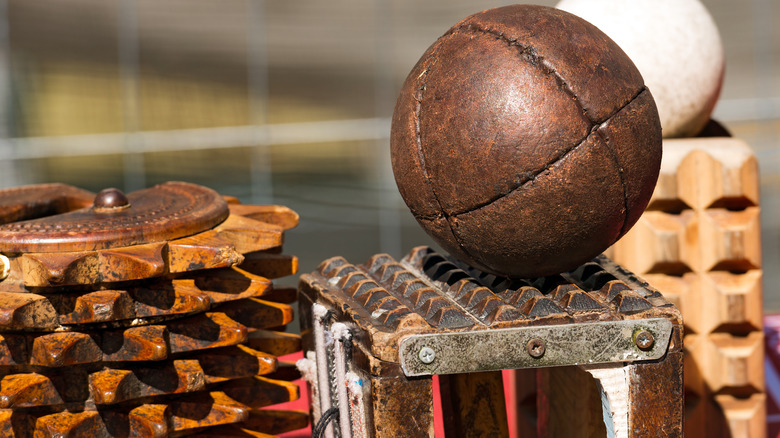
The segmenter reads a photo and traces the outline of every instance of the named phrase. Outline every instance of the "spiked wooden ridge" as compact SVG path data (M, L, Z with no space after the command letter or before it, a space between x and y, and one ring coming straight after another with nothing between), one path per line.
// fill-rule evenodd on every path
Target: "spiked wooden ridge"
M276 331L293 319L288 290L273 288L271 279L296 272L297 258L280 253L284 231L297 225L298 215L286 207L244 205L204 187L173 181L127 195L110 188L96 195L67 185L51 184L0 190L0 250L4 279L0 281L0 436L57 436L89 434L96 437L161 436L200 433L233 436L263 436L303 427L308 420L303 413L257 409L297 398L298 389L276 357L301 349L299 337Z

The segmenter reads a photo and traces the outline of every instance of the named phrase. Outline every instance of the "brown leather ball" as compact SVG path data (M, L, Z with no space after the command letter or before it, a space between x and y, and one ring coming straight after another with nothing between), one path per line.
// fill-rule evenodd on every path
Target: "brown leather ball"
M495 274L512 277L536 277L563 272L593 258L627 232L646 207L658 176L661 156L661 129L655 103L638 70L624 52L595 26L571 14L543 6L517 5L488 10L471 16L456 24L427 50L407 77L396 103L391 132L392 165L399 191L419 224L447 251L470 265Z

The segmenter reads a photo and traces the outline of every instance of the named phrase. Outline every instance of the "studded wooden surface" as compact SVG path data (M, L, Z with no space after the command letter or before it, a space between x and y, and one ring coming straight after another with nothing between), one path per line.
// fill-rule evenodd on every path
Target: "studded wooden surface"
M366 347L379 359L393 362L398 360L398 341L408 334L538 325L662 317L670 318L680 324L679 312L656 290L603 257L583 265L571 272L528 280L508 280L465 266L426 247L417 247L399 262L385 254L376 255L362 265L354 265L339 256L323 262L314 273L302 275L300 290L313 302L320 301L340 310L367 333ZM671 349L680 348L680 328L674 330Z

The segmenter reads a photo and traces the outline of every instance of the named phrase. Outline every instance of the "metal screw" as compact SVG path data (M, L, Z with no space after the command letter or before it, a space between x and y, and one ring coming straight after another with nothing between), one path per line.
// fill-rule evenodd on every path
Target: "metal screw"
M421 362L425 364L429 364L433 362L435 358L435 352L432 348L428 347L422 347L418 353L418 357Z
M647 330L641 330L636 332L634 337L634 341L638 348L642 350L647 350L651 349L654 344L654 338L651 332Z
M545 343L542 339L534 338L529 341L526 346L526 349L529 355L534 358L540 358L544 355L546 348Z

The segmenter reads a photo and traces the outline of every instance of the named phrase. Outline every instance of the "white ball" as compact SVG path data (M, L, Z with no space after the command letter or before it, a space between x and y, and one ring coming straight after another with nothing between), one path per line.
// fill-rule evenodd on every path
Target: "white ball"
M562 0L556 7L579 16L595 25L614 40L635 63L656 101L665 138L693 136L700 132L709 119L718 98L723 80L725 64L724 53L717 27L705 7L697 0Z

